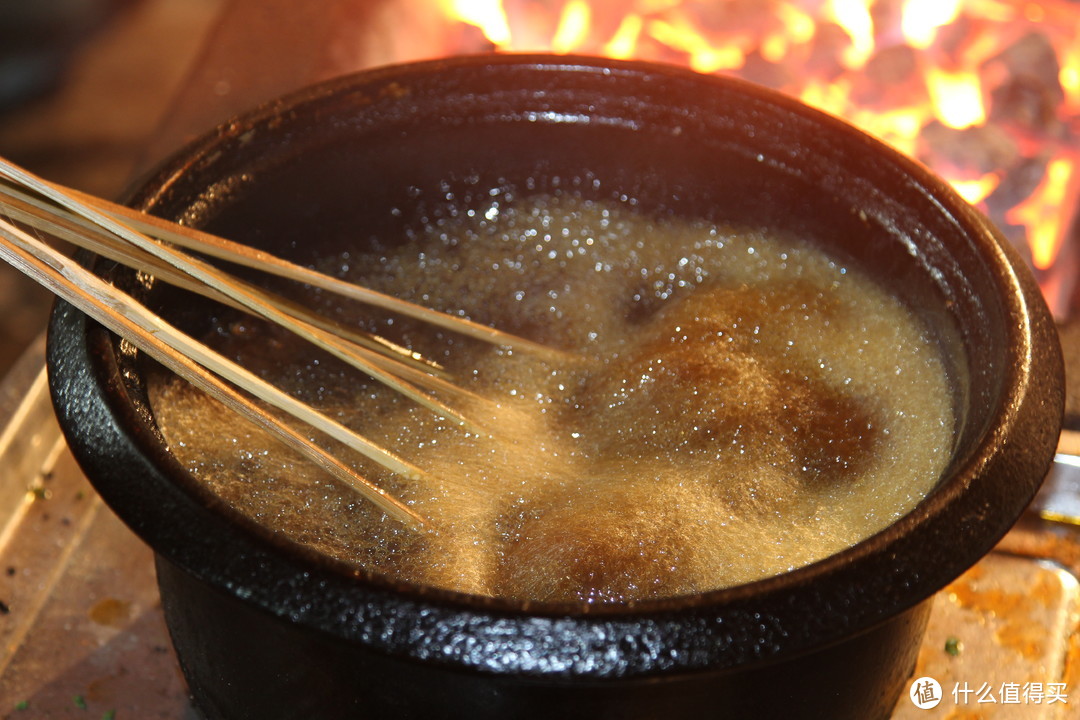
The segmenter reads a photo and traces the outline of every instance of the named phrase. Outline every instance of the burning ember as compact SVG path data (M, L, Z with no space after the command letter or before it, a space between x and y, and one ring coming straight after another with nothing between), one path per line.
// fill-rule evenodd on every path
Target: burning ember
M994 221L1031 262L1056 313L1066 306L1078 260L1062 249L1072 235L1080 183L1080 4L1067 0L663 0L437 0L450 21L461 30L456 53L486 50L570 52L673 62L707 73L727 73L776 89L847 120L930 166Z

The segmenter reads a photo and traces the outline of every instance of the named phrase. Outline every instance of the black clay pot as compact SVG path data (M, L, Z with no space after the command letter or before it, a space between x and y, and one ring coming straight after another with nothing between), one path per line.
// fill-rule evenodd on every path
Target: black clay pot
M944 479L915 510L882 532L823 561L771 579L704 594L623 606L524 605L405 585L356 573L261 530L205 495L167 452L144 400L137 360L111 336L65 304L57 306L50 333L49 364L55 406L75 456L105 500L156 551L165 614L192 694L208 718L674 718L887 718L910 675L931 596L982 556L1008 530L1035 492L1054 452L1062 410L1062 367L1055 329L1028 271L991 226L928 171L842 123L753 85L661 66L564 57L483 57L376 70L309 89L224 126L171 161L134 195L134 204L303 261L316 251L310 238L356 237L356 227L387 237L397 222L390 211L419 193L529 181L539 188L597 178L598 193L633 195L649 210L759 223L795 231L866 268L926 319L950 359L958 418L954 454ZM129 275L116 272L116 282L136 287Z

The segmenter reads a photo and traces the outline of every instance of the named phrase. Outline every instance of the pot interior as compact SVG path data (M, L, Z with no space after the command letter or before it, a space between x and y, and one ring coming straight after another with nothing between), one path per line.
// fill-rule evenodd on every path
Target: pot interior
M721 82L703 97L692 78L685 82L634 82L632 95L607 70L559 65L535 72L521 89L513 88L519 68L488 77L481 71L463 80L420 75L379 88L314 94L295 111L252 118L168 170L138 200L157 212L308 265L340 247L376 245L391 250L417 214L455 198L466 206L496 190L520 196L568 191L587 199L630 202L645 215L689 218L771 229L820 245L831 255L866 272L913 310L942 349L952 383L956 435L954 463L962 463L1002 401L1002 375L972 357L1008 354L1009 292L1004 275L985 258L993 232L976 216L957 217L951 207L959 202L944 183L846 125L745 84ZM180 319L196 336L207 329L196 312ZM157 304L166 314L175 297L166 289Z

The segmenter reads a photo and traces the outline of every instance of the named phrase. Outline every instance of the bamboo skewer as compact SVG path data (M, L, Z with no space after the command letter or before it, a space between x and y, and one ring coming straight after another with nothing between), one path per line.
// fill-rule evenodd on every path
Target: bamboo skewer
M0 158L0 176L8 176L68 210L74 210L69 203L76 201L99 211L113 220L125 223L133 230L168 243L280 277L293 280L456 332L488 343L533 353L551 360L567 359L568 354L524 338L456 316L432 310L295 264L266 252L189 227L180 225L97 197L38 178ZM57 198L68 197L68 203ZM87 216L75 210L76 215Z
M398 376L415 385L439 392L488 416L495 415L490 402L447 381L439 366L423 359L420 355L373 336L363 336L326 320L297 304L225 274L229 280L259 302L292 317L296 327L304 329L303 337L315 336L336 346L338 355L363 371L374 368L392 381L390 386L399 389ZM19 197L7 196L0 189L0 207L12 218L81 247L185 289L195 292L240 310L247 308L213 285L193 280L170 265L136 247L121 243L95 226L83 226L66 217L41 217L39 209ZM444 417L452 419L474 432L484 433L483 426L446 404L405 384L412 392L403 393Z
M289 300L248 283L182 251L180 247L317 287L484 341L537 354L545 359L566 360L573 356L458 317L434 311L326 276L241 245L49 183L0 158L0 257L182 377L269 432L365 497L388 515L417 530L425 521L399 500L380 489L255 401L261 401L404 477L422 481L433 480L424 471L278 389L164 321L140 303L77 264L29 231L70 242L158 279L269 320L334 355L409 398L470 429L478 428L469 418L430 393L446 396L472 413L490 411L492 420L498 405L450 382L442 368L416 353L377 336L345 328Z
M102 229L60 208L52 208L49 204L13 187L6 186L0 178L0 207L7 216L50 235L129 267L155 276L171 284L242 310L241 306L211 286L191 280L165 263L133 246L118 241ZM297 319L337 335L373 352L416 366L433 375L445 375L441 367L417 353L371 333L361 333L328 320L306 308L267 291L250 285L233 277L233 281L242 284L252 293Z
M178 374L270 432L360 493L389 515L415 529L424 526L424 521L404 504L357 474L330 454L248 400L203 368L209 368L268 403L290 414L397 473L413 479L423 479L427 476L418 468L375 445L343 426L266 383L248 371L174 328L141 305L66 257L7 221L0 218L0 256L21 271L113 331L119 334Z
M317 287L347 298L353 299L489 343L529 352L551 359L565 358L565 354L546 346L464 318L443 313L328 276L284 260L273 255L196 229L183 226L75 191L71 191L74 196L83 199L114 218L130 221L134 227L151 236L176 245L271 274Z
M54 206L12 186L0 178L0 206L9 217L63 240L130 267L150 273L169 283L241 309L239 303L235 303L211 286L186 280L184 274L173 271L171 267L134 246L118 241L103 229L63 208ZM364 334L330 322L308 310L259 288L247 286L253 293L265 295L264 299L305 322L326 329L367 349L399 358L404 362L413 363L437 374L443 369L421 355L388 340L372 334Z
M432 397L398 376L369 361L363 354L354 352L350 344L331 334L296 319L265 301L222 271L166 245L160 243L52 188L49 184L27 172L0 159L0 172L128 243L200 282L214 288L253 314L263 317L285 328L431 410L474 431L481 430L456 410Z

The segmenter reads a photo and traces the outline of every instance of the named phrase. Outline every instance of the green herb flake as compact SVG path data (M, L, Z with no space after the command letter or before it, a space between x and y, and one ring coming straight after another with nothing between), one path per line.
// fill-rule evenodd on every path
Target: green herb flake
M102 720L115 720L116 715L116 711L111 709L105 712L102 717Z
M946 641L944 646L945 652L951 656L958 656L962 649L962 644L958 638L954 637L949 637Z
M73 702L76 707L84 710L88 708L86 701L82 695L75 695L73 698Z
M29 709L30 705L29 700L23 700L18 702L14 706L15 710L21 711Z

